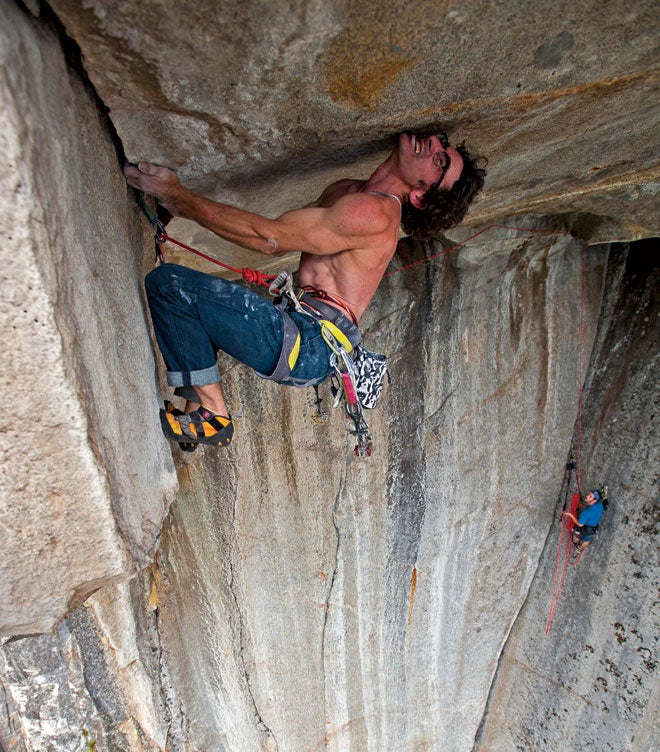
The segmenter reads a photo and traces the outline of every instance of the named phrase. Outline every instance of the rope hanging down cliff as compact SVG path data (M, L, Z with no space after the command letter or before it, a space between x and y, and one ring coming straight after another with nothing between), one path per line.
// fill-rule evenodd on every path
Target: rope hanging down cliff
M567 465L568 477L563 511L569 511L570 515L561 514L560 519L560 529L554 574L550 608L545 633L547 637L558 605L563 587L566 573L570 558L571 542L571 534L574 523L571 515L575 517L580 499L581 477L582 414L583 410L583 342L585 295L586 261L587 244L581 240L582 245L581 264L580 268L581 278L579 333L577 437L576 445L571 445L571 456ZM572 470L576 472L577 491L571 498L570 507L567 506ZM563 543L564 529L566 533L566 544Z

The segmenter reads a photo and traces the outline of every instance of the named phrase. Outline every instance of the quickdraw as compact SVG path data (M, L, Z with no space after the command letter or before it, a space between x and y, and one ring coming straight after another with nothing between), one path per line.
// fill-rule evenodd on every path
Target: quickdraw
M319 392L318 385L313 385L315 395L314 404L317 411L312 416L312 421L318 425L322 425L326 424L329 418L329 414L324 410L321 407L323 400Z
M322 325L322 333L325 340L332 351L330 363L334 370L334 374L331 378L331 389L334 399L334 404L336 408L343 397L344 408L347 418L353 421L354 428L349 432L356 437L357 443L354 449L355 455L359 457L370 457L373 450L373 442L368 425L364 416L363 409L357 395L357 389L355 379L355 371L352 359L343 346L337 341L329 330Z
M149 222L154 233L157 260L161 263L166 263L167 260L164 255L162 247L164 243L169 242L222 268L241 275L245 282L269 287L271 280L275 279L275 275L268 274L249 267L241 268L234 267L177 240L167 234L164 223L150 211L142 196L138 195L137 202L140 209Z
M157 261L162 264L166 261L162 251L162 244L167 237L165 226L163 222L154 214L149 209L142 196L138 194L137 199L138 205L150 224L154 233L154 239Z

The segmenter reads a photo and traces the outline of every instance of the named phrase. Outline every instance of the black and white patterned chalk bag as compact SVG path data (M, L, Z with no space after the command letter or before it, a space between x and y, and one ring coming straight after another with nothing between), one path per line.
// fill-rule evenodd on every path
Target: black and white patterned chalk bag
M370 351L359 344L352 354L357 395L361 405L365 408L371 408L375 407L381 395L386 374L389 376L387 364L387 357L383 354Z

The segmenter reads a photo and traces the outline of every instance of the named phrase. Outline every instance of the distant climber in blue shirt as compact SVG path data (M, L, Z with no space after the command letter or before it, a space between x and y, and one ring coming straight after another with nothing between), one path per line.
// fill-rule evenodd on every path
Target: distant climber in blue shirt
M585 505L577 519L569 512L564 512L564 514L570 517L574 522L576 526L572 531L572 542L577 545L580 551L587 547L597 531L604 509L599 492L593 489L585 498L583 504Z

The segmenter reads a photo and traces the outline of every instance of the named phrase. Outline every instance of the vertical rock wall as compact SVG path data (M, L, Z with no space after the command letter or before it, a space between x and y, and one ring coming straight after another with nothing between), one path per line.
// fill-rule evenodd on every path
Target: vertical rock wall
M15 3L2 0L0 39L0 147L2 155L0 228L2 264L2 350L5 355L0 374L0 385L5 418L0 437L2 483L0 509L3 543L0 553L0 636L48 631L69 609L103 584L130 576L152 556L175 478L168 448L159 440L153 408L157 395L153 360L141 298L141 249L143 240L135 211L130 204L108 127L96 101L76 71L66 65L60 40L52 28L21 11Z
M608 476L614 506L599 539L582 563L584 577L569 580L550 638L542 640L551 585L559 489L576 410L580 251L575 241L505 233L390 279L370 313L368 340L392 354L393 385L372 419L378 452L367 462L356 461L338 413L326 428L312 423L310 395L265 384L239 367L226 369L226 385L242 431L227 454L202 450L192 458L178 455L180 491L164 529L156 563L132 585L102 589L51 635L17 640L4 645L2 677L8 716L3 732L19 752L39 749L78 750L83 728L99 749L150 750L441 750L560 749L570 733L588 749L645 751L654 745L653 579L652 480L642 465L657 446L645 408L652 388L653 361L633 355L654 346L652 294L657 275L634 249L598 246L588 249L586 287L592 293L585 312L585 359L596 331L596 297L606 290L585 412L586 445L583 473ZM531 599L518 620L540 557L542 562ZM632 539L608 534L631 527L648 535ZM406 263L420 251L403 247L399 259ZM622 476L620 458L637 454ZM628 512L630 493L645 503ZM499 652L508 645L496 675ZM522 305L531 311L515 318Z
M340 415L335 412L325 428L312 423L311 395L263 383L238 366L224 375L234 415L239 415L236 440L227 453L199 455L179 470L183 488L165 532L160 557L159 622L164 654L187 732L203 749L468 750L474 740L502 645L523 602L551 524L577 408L581 247L572 238L539 236L523 232L495 231L488 238L388 279L369 314L367 343L391 354L393 381L383 406L370 414L377 452L367 461L356 461ZM585 310L585 359L594 336L608 251L601 245L588 251L586 285L595 292ZM403 247L400 262L404 262L422 249Z

